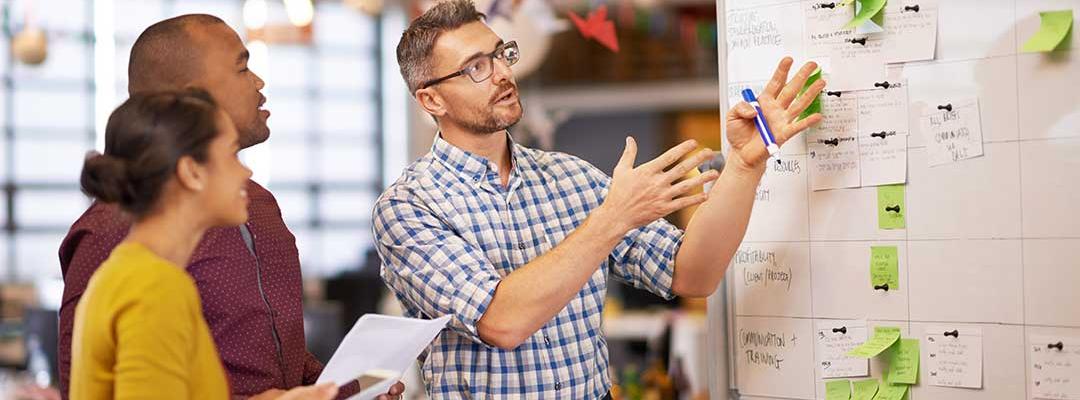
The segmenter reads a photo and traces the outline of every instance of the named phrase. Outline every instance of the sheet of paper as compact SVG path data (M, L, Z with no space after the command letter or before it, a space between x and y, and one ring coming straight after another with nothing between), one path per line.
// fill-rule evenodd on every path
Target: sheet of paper
M1070 337L1031 335L1029 343L1031 367L1029 375L1033 382L1033 388L1032 397L1038 399L1073 400L1080 399L1080 337Z
M877 207L878 215L878 228L884 230L903 229L906 227L905 218L906 207L905 200L905 185L884 185L878 187L878 203Z
M935 59L938 25L938 0L894 0L889 2L886 8L885 46L886 62L895 63L930 60Z
M860 186L860 171L859 166L860 156L857 136L857 103L854 94L835 91L821 95L823 122L816 127L810 129L806 135L810 167L810 182L812 191L856 187Z
M907 384L911 385L916 384L918 376L918 370L920 358L919 339L900 339L896 346L891 353L890 360L890 364L886 381L890 384Z
M874 83L886 80L887 74L884 47L884 38L879 35L856 35L849 38L843 43L833 49L829 56L830 60L829 82L830 90L849 91L867 89L872 89Z
M981 126L979 103L977 98L966 98L953 101L942 101L927 114L923 115L920 120L921 130L926 134L925 141L927 145L929 166L938 166L963 160L983 156L983 138Z
M844 26L847 28L855 28L864 24L880 13L883 9L886 3L886 0L856 0L856 11L855 16Z
M827 57L832 53L833 49L838 47L851 38L854 34L854 29L844 27L845 23L850 20L852 13L852 6L845 6L836 2L817 0L804 0L804 6L806 39L805 41L807 57Z
M340 386L370 371L393 371L398 375L378 383L349 399L355 400L370 400L386 392L409 367L415 363L417 358L449 321L452 316L446 316L432 320L426 320L370 314L366 314L358 320L345 337L319 376L317 383L332 382Z
M905 183L907 176L907 137L909 132L908 119L908 89L905 81L883 81L874 83L876 89L856 92L858 99L858 136L860 151L860 160L861 186L872 186Z
M1060 10L1054 11L1040 12L1040 28L1024 45L1022 49L1025 52L1050 52L1057 48L1068 36L1073 24L1073 10Z
M900 337L901 333L900 328L894 327L887 327L879 326L874 328L874 335L863 344L848 352L847 355L851 357L866 358L871 358L876 356L892 346Z
M894 246L871 246L870 272L872 289L877 290L894 291L899 289L898 256L898 249Z
M867 340L868 329L865 321L843 320L821 320L816 323L818 364L822 378L864 377L869 375L869 363L868 359L850 357L845 354Z
M853 390L851 400L872 400L878 391L879 385L879 381L875 378L853 381L852 384Z
M936 386L981 389L983 370L982 347L983 342L981 328L967 328L961 329L942 326L933 326L926 329L925 334L928 355L926 368L927 372L927 384Z
M849 380L834 380L832 381L826 381L825 385L826 387L826 400L849 400L851 395L851 385Z
M908 385L890 385L886 383L882 383L879 387L879 390L873 400L900 400L904 398L908 389Z

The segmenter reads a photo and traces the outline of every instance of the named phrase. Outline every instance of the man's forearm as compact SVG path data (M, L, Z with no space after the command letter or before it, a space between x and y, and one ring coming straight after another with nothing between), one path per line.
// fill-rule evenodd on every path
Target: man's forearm
M709 199L698 208L692 217L685 232L684 240L676 257L673 285L673 291L680 296L702 297L710 295L722 280L728 264L741 243L749 222L757 187L765 168L750 168L736 162L730 162L709 192Z
M523 266L502 279L487 310L476 325L481 337L485 342L501 348L510 349L516 347L554 317L580 290L629 230L620 223L617 215L612 215L601 205L581 225L551 250Z

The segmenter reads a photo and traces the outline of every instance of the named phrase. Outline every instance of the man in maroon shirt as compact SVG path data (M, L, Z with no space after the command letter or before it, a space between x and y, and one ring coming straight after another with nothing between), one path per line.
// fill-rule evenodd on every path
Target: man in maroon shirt
M197 283L205 317L228 375L234 398L275 398L288 388L315 383L323 367L306 349L302 308L302 280L295 238L285 225L274 195L251 180L247 189L249 200L249 222L238 228L221 228L208 231L193 255L187 270ZM141 34L132 48L129 64L129 93L195 86L204 88L214 97L237 125L242 147L246 148L268 140L267 112L261 108L266 99L260 92L265 83L246 66L249 54L236 33L218 18L207 15L185 15L156 23ZM94 203L73 225L60 247L59 254L65 285L60 313L59 364L61 392L66 399L70 374L72 333L76 306L92 274L126 235L131 223L114 204ZM399 383L381 398L395 398L405 389ZM340 398L355 392L355 386L343 389Z

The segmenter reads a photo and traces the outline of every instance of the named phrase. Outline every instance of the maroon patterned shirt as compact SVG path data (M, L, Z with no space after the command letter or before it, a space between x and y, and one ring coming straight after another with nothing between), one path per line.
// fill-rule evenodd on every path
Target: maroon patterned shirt
M266 189L251 180L246 190L250 200L248 228L253 239L254 255L250 251L239 228L221 228L209 230L194 252L187 270L197 283L205 319L209 326L228 377L233 396L251 396L273 388L285 389L314 383L323 367L306 349L302 309L302 280L295 238L285 225L275 198ZM59 256L65 284L59 322L59 366L61 391L66 399L71 363L71 342L76 306L92 274L128 232L130 224L116 206L95 202L73 225L60 247Z

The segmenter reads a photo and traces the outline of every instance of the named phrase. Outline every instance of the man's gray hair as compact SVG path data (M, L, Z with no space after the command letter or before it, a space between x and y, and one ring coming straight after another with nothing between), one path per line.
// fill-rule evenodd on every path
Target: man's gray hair
M484 21L485 15L477 11L472 0L448 0L439 3L412 22L402 35L396 50L400 71L409 89L410 93L414 94L425 81L432 79L433 68L432 55L433 49L438 38L443 32L449 31L470 23Z

